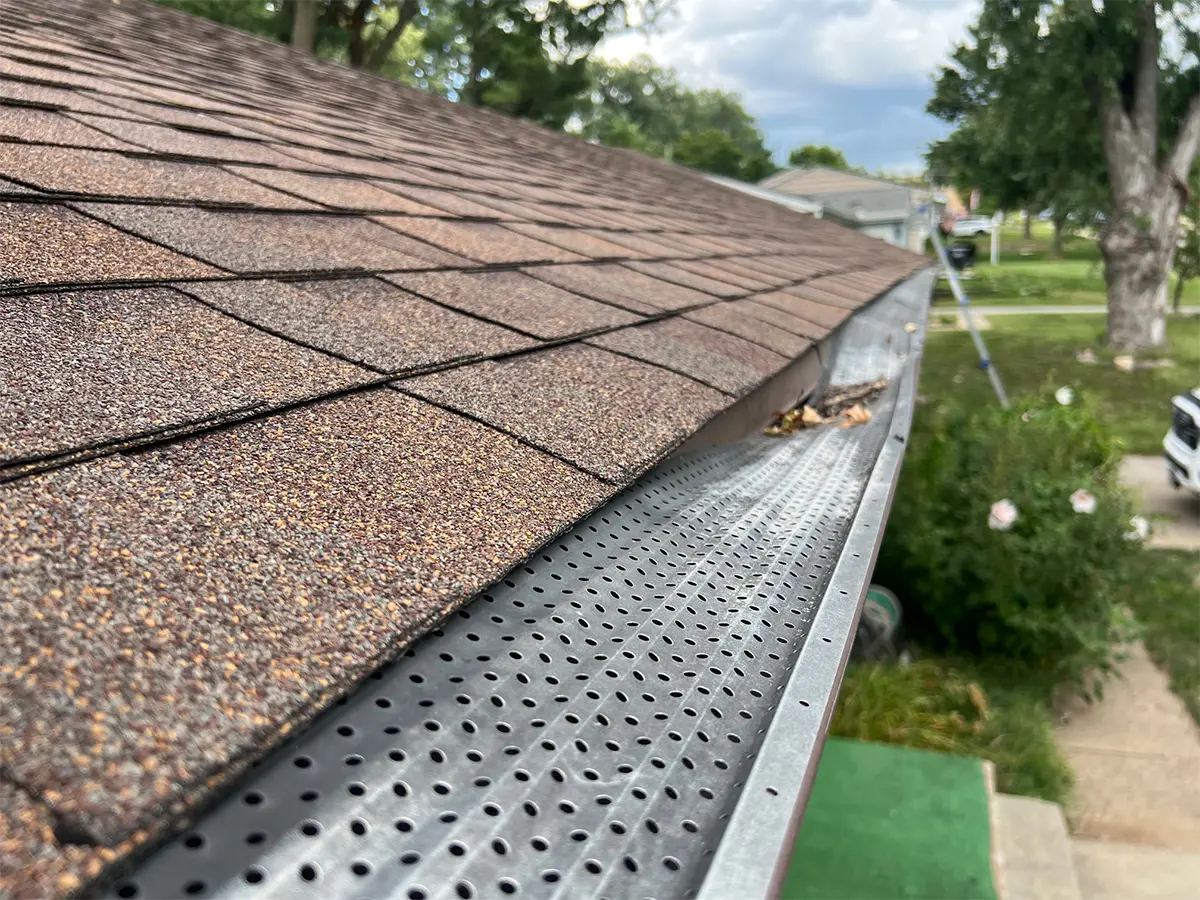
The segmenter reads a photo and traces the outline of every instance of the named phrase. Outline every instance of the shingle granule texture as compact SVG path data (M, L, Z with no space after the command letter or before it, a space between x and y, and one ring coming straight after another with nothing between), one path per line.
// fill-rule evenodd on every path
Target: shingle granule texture
M23 179L38 188L47 191L152 199L192 200L273 208L316 209L314 205L238 177L217 167L132 157L118 153L22 144L0 144L0 175Z
M373 222L346 217L303 214L237 212L189 208L88 203L79 207L99 218L226 269L245 274L291 271L419 269L466 264L462 259L413 240Z
M729 285L736 290L738 294L769 289L774 286L758 278L747 278L729 271L716 265L719 260L676 260L668 263L671 267Z
M637 327L621 329L589 340L592 344L668 368L735 396L741 396L786 365L791 359L745 340L682 318L673 318Z
M780 291L757 295L753 298L756 303L775 308L794 316L816 324L827 330L835 328L850 315L852 311L840 306L800 298L794 291Z
M0 202L0 278L26 284L104 281L180 277L204 277L220 274L218 270L169 250L150 244L60 206L35 203Z
M683 309L715 302L712 296L635 271L618 264L570 265L541 267L528 270L534 277L568 290L639 313L653 314Z
M105 844L119 841L157 814L190 801L205 779L239 756L276 739L357 678L612 493L611 487L486 427L385 388L313 406L141 455L98 460L19 482L0 492L0 577L6 585L5 658L0 665L0 738L11 773L20 783L42 795L56 814Z
M97 442L111 441L186 422L317 395L375 378L362 369L289 343L242 324L166 287L138 289L70 292L0 300L0 467L24 456L48 454Z
M390 373L461 359L478 358L533 346L538 342L500 327L443 308L374 278L284 283L273 281L202 282L186 286L185 290L234 315L295 340Z
M687 378L622 356L575 344L492 362L479 363L399 382L398 388L478 418L542 447L613 483L628 483L730 402L727 396Z
M443 215L440 211L357 179L334 176L323 176L283 170L247 166L243 167L230 167L232 171L246 178L331 208L376 211L388 211L421 215Z
M739 310L750 316L811 340L819 341L829 333L830 329L777 307L761 303L754 299L735 301Z
M192 156L230 162L257 163L280 166L288 163L287 157L261 142L180 130L171 126L78 114L79 121L129 144L166 154Z
M59 112L26 107L0 106L0 138L81 147L120 150L137 150L136 146L76 121Z
M695 172L449 101L143 0L0 0L0 467L0 882L0 897L63 894L181 825L183 805L205 801L319 707L612 490L638 475L757 385L823 340L850 314L928 261L853 231L715 184ZM60 842L49 822L92 834L95 848Z
M0 898L17 900L57 896L82 886L84 878L96 877L102 869L104 861L95 848L83 846L68 846L59 850L54 837L55 821L46 806L7 781L0 781Z
M716 328L729 334L744 338L789 358L798 357L812 346L812 342L791 331L783 329L754 316L745 306L751 301L736 301L729 303L723 303L686 313L683 318Z
M0 100L39 104L58 107L78 112L88 112L110 115L114 113L114 105L109 101L117 98L107 98L102 99L95 95L76 90L4 79L0 79Z
M379 181L379 188L394 193L401 201L433 209L435 215L451 214L467 218L492 219L511 219L512 215L493 207L484 205L457 192L445 190L431 189Z
M571 262L583 257L559 247L517 234L498 224L430 219L406 218L394 216L378 216L375 220L408 235L418 238L456 254L486 263L508 264L549 261Z
M626 247L632 252L626 255L632 259L645 258L653 259L664 258L686 258L700 255L694 248L664 238L660 235L653 235L592 229L589 233L597 238Z
M519 272L499 271L495 272L431 272L384 275L385 279L403 288L438 302L545 339L559 338L637 322L641 317L622 309L596 302L545 283Z
M747 290L725 282L715 280L675 266L670 263L631 261L624 264L630 268L650 276L707 293L720 298L731 298L745 295Z
M512 231L593 259L617 259L638 258L642 254L598 237L593 233L574 228L557 228L539 224L516 223L506 226Z

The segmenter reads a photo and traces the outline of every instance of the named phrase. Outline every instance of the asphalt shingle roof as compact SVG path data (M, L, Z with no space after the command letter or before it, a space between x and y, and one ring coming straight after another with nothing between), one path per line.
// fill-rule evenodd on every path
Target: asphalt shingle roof
M139 0L5 0L0 47L0 334L0 640L0 896L66 893L160 832L265 750L563 528L595 507L923 262L865 236L722 187L680 168L439 99Z

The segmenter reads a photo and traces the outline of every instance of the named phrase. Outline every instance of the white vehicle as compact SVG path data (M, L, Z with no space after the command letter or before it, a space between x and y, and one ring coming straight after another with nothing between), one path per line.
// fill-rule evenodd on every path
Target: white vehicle
M951 230L953 235L957 237L975 237L991 234L993 226L991 218L987 216L962 216L953 222Z
M1163 441L1169 480L1174 487L1182 487L1200 495L1200 388L1187 392L1172 399L1172 427Z

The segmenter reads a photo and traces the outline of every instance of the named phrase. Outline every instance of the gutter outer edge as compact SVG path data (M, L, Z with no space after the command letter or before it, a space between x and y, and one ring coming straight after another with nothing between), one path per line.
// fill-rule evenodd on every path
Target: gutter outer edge
M909 347L910 356L896 400L889 433L869 478L845 544L801 652L780 697L780 701L696 900L726 900L779 897L817 770L896 487L912 420L925 337L924 326L933 285L927 269L897 287L920 290L920 306L915 319L920 327Z

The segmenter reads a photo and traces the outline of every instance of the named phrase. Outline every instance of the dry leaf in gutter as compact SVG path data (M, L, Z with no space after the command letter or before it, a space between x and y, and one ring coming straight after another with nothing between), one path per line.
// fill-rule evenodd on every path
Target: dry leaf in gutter
M872 415L870 411L859 404L855 404L843 413L844 417L840 427L847 428L860 424L864 424L870 421Z

